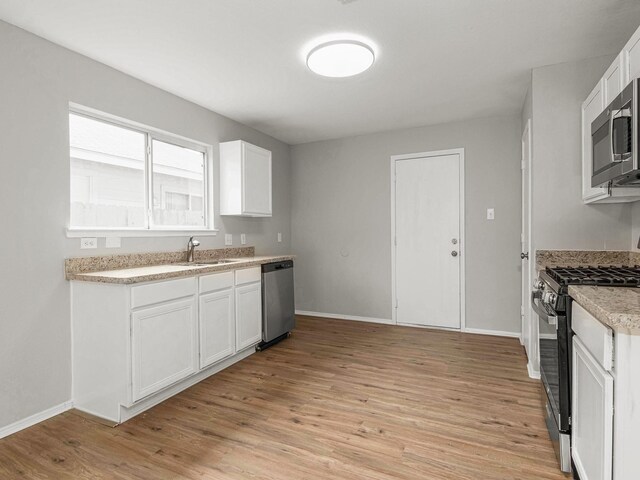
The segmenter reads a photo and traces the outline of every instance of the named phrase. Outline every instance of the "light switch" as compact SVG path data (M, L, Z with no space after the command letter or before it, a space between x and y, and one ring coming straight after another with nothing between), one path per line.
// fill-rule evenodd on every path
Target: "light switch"
M233 238L232 234L225 234L225 245L227 246L229 246L233 245Z
M280 244L282 241L282 233L278 232L277 235L277 240Z
M241 239L241 244L244 245L246 244L246 234L242 233L241 236L240 241Z
M81 238L80 248L83 249L96 249L97 247L97 238Z
M119 237L106 237L105 242L106 249L107 248L120 248L121 246L121 238Z
M487 211L487 220L494 220L495 217L494 208L488 208Z

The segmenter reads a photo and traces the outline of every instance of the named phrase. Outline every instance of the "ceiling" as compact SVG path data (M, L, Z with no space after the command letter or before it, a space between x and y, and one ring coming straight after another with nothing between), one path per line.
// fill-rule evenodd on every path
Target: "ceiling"
M523 102L531 68L617 52L640 23L640 1L634 0L165 0L1 0L0 18L6 21L291 144L454 121L468 118L519 113ZM369 71L349 79L327 79L312 74L305 65L303 48L320 36L345 32L372 40L377 52L377 61Z

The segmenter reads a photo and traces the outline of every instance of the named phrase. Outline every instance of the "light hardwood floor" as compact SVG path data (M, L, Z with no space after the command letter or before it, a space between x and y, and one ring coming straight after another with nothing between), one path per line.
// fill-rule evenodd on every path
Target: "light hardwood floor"
M68 412L0 441L0 478L75 479L375 479L456 479L461 480L566 479L559 471L543 420L538 382L528 379L523 349L515 339L306 317L298 317L298 327L290 339L240 362L114 429Z

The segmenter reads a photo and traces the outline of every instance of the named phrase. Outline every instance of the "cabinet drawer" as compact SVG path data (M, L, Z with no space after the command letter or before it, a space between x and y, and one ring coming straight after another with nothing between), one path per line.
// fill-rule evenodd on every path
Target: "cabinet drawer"
M608 371L612 370L613 356L613 330L601 323L576 302L572 302L572 329L586 348L601 366Z
M205 293L224 289L233 287L234 283L234 274L232 270L228 272L218 273L200 277L199 282L199 289L200 293Z
M252 268L243 269L235 271L235 284L239 285L261 281L261 267L254 267Z
M196 294L196 277L165 281L141 286L132 287L131 292L131 308L133 309L144 306L163 302L194 295Z

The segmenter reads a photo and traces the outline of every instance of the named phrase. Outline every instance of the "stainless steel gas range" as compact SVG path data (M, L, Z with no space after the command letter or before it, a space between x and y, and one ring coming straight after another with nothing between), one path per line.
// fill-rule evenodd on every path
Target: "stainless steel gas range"
M542 271L534 285L532 296L532 305L539 317L539 336L540 370L543 389L542 393L547 425L562 471L571 472L571 381L572 369L571 365L572 351L571 306L572 301L568 294L568 285L631 286L640 286L640 267L553 267Z

